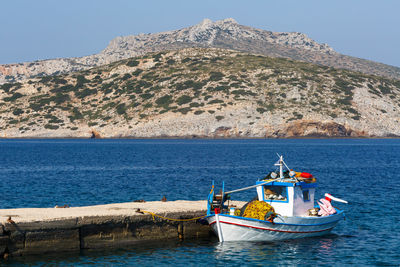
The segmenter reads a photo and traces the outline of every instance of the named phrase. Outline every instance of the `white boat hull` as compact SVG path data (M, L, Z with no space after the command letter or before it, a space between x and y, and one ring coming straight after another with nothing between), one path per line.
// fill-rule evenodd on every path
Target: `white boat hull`
M325 235L330 232L344 216L344 212L339 212L330 216L318 217L292 217L280 216L274 219L274 223L266 221L223 214L218 214L219 223L219 227L216 219L216 215L212 215L205 217L218 237L219 236L220 242L227 241L267 241L293 239L300 238Z

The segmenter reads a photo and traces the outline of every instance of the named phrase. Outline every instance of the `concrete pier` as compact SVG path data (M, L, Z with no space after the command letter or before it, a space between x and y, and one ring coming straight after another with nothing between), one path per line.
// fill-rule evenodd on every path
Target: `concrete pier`
M38 208L4 209L0 210L0 255L4 257L46 253L51 252L77 251L83 249L92 249L127 246L154 240L179 239L188 239L210 236L210 226L201 224L198 220L180 221L169 220L146 213L140 213L136 210L151 212L164 217L180 220L204 216L206 212L206 201L184 201L180 200L164 202L159 201L142 203L134 202L92 206L63 208Z

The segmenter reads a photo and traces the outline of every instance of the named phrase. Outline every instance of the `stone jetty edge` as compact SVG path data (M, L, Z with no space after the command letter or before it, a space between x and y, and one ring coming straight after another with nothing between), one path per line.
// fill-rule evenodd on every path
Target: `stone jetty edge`
M63 208L0 209L0 255L4 258L11 256L20 256L61 252L79 251L85 249L93 249L116 248L140 244L144 242L164 240L177 240L201 238L208 238L211 233L209 226L202 224L199 220L183 221L167 220L147 214L136 213L137 209L145 210L166 217L174 219L189 219L206 215L206 201L185 201L180 200L164 202L158 201L142 203L133 202L83 207Z

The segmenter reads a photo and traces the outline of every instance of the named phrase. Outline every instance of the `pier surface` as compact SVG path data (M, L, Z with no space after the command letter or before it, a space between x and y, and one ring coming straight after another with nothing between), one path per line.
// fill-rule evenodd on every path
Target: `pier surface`
M10 209L0 209L0 256L6 257L54 252L73 251L84 249L95 249L140 244L141 242L171 239L178 240L210 236L209 226L201 224L198 220L189 220L206 215L207 201L188 201L180 200L164 202L159 201L151 202L133 202L91 206L63 208L32 208ZM234 202L230 204L241 206L242 202ZM155 216L146 212L154 213L165 218ZM145 212L141 214L138 209Z

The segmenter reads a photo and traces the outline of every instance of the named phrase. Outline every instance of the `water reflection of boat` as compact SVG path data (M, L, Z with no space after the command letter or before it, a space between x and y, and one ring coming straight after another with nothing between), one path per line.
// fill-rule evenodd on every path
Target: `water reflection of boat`
M262 180L257 181L255 185L226 192L223 185L220 193L216 194L213 186L208 198L208 208L206 220L218 237L220 242L227 241L265 241L290 239L324 235L330 232L344 216L344 212L334 208L331 204L331 200L346 203L346 201L336 198L329 194L325 194L325 198L320 200L316 208L314 202L315 190L317 186L316 180L311 174L303 172L295 172L289 169L281 156L275 166L279 166L279 174L272 172ZM257 198L239 209L229 206L230 194L255 188L257 192Z
M251 261L251 265L260 266L272 266L313 265L317 265L318 259L322 254L324 258L327 256L331 259L324 259L330 265L335 265L332 261L334 262L337 244L337 235L331 234L322 237L299 239L295 239L288 242L260 241L249 242L245 241L214 243L213 252L217 260L221 261L225 261L232 265L240 265L245 258L248 266ZM315 264L309 263L314 261L316 262Z

